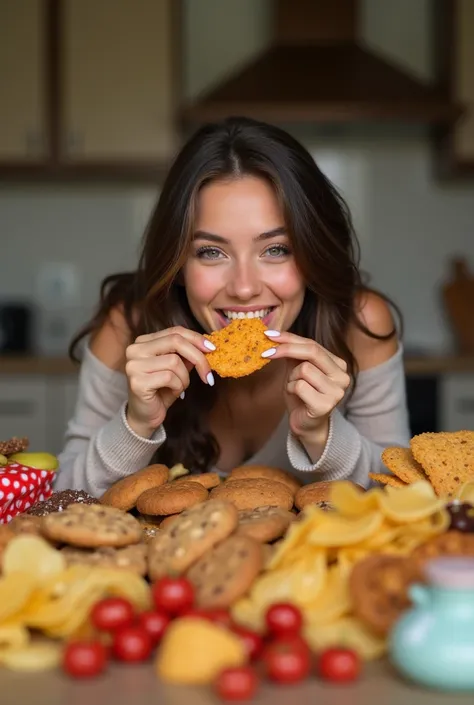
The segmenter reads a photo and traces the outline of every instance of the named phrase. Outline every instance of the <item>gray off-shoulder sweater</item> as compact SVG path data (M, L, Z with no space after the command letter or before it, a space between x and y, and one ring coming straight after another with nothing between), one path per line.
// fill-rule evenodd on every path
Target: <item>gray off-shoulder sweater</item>
M390 445L408 446L410 436L407 411L402 346L396 354L384 363L359 373L354 393L343 400L331 414L329 437L324 451L317 463L313 464L300 443L290 432L286 413L268 441L246 464L263 464L288 470L305 483L325 480L350 479L367 487L370 483L368 472L385 472L381 460L381 450ZM98 497L113 483L147 465L160 445L166 442L166 422L148 439L138 436L127 424L125 411L128 392L126 376L120 372L109 369L86 348L82 362L79 379L79 390L74 414L67 427L64 449L59 456L60 467L55 484L56 491L71 488L85 491Z

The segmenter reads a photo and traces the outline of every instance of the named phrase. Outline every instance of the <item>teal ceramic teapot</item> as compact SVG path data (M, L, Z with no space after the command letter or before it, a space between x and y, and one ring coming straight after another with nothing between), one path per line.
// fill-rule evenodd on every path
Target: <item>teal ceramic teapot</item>
M389 652L392 663L403 675L425 686L448 691L474 691L474 558L445 557L430 561L425 568L427 585L412 585L409 592L413 605L396 623L389 638Z

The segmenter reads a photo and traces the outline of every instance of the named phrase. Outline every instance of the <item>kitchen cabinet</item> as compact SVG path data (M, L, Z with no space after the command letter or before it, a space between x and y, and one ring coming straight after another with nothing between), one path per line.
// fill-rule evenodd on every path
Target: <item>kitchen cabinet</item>
M438 40L439 50L437 54L439 77L446 93L455 101L460 103L464 108L463 115L448 129L441 129L436 136L436 150L437 164L440 174L447 177L460 176L474 176L474 2L470 0L438 0Z
M0 0L0 92L1 98L0 121L0 162L18 162L26 164L40 162L46 158L49 140L46 118L45 64L46 54L46 41L44 16L45 0Z
M439 388L439 406L440 430L445 431L470 430L474 430L474 374L448 374L441 376Z
M13 436L29 437L31 450L40 451L47 450L48 406L47 382L46 378L34 375L22 378L14 378L0 375L0 439L5 440Z
M84 163L130 162L155 163L168 158L176 146L176 135L173 110L172 21L170 0L62 0L59 32L61 39L60 107L63 119L60 149L61 159Z
M180 50L180 0L26 0L0 0L0 86L2 90L2 109L0 113L0 179L23 178L61 180L95 179L159 181L167 169L179 142L174 110L179 98L178 61Z

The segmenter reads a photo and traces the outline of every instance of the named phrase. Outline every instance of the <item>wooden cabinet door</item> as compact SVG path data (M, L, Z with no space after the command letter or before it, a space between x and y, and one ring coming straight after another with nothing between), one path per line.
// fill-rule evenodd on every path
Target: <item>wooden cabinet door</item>
M46 92L45 71L46 49L46 0L0 0L0 163L22 163L43 161L49 148L47 136L45 96Z
M173 93L175 89L173 71L172 0L63 0L60 23L62 72L60 84L62 120L61 159L68 162L109 163L153 163L168 158L175 148Z

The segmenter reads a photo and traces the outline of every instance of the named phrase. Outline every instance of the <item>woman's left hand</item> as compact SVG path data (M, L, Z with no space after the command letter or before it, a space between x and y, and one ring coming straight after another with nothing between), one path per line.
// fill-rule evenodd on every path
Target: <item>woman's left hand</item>
M342 399L350 383L346 362L330 352L314 341L288 332L283 332L276 336L266 336L279 344L270 356L267 351L262 355L272 360L287 359L287 375L285 383L285 393L291 431L303 443L325 445L329 430L329 415Z

